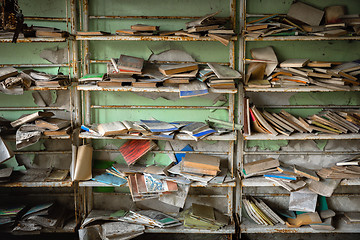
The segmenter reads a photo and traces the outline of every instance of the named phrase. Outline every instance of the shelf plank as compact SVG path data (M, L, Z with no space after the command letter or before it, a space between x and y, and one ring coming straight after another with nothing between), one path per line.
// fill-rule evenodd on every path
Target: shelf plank
M339 219L340 220L334 223L336 228L334 231L318 230L314 230L309 226L304 226L297 228L288 228L287 226L279 224L272 226L259 225L255 223L250 222L248 219L244 219L241 225L240 229L241 233L360 233L360 228L356 226L350 224L348 225L343 221L345 220Z
M191 233L214 234L235 234L235 225L228 225L216 231L212 230L200 229L191 228L187 228L183 226L174 227L170 228L153 228L147 227L145 230L146 233L180 233L187 234Z
M109 184L97 182L95 181L81 181L80 183L79 181L79 186L82 187L114 187L114 186ZM228 187L235 187L236 185L236 183L234 182L229 182L231 183L217 184L212 184L204 185L200 183L193 183L192 182L191 187ZM128 184L124 185L127 186L128 186Z
M349 140L360 139L360 134L318 134L300 133L296 133L289 135L291 136L279 135L276 136L269 134L255 133L257 134L249 135L243 135L244 139L247 140Z
M340 92L347 91L345 92L352 91L359 91L360 89L359 87L352 87L348 90L335 90L327 88L314 86L299 86L297 87L282 87L276 88L278 87L270 88L260 88L248 87L244 87L244 90L248 92L275 92L279 93L290 92L331 92L342 91Z
M73 182L70 180L66 180L68 181L50 182L14 182L4 183L0 184L0 187L8 187L12 188L17 187L72 187Z
M360 40L360 36L356 36L338 37L330 37L310 36L268 36L270 37L257 38L249 37L245 37L245 41L324 41L343 40Z
M174 93L178 93L180 92L179 88L171 87L160 87L152 88L134 87L130 86L116 87L99 87L95 85L79 85L78 87L77 85L77 90L86 91L105 91L126 92L161 92ZM209 88L209 92L214 93L236 93L238 89L219 89Z
M53 139L64 140L72 138L69 136L71 135L65 135L53 136L49 136L41 135L41 139ZM14 135L4 135L6 136L1 136L6 140L16 140L16 136Z
M17 43L22 43L39 42L64 42L68 39L66 38L56 38L34 37L30 37L28 38L21 38L17 39ZM12 38L3 38L5 39L0 39L0 43L12 43Z
M111 140L112 139L124 139L128 140L129 139L134 139L149 140L152 138L148 138L139 136L121 136L107 137L101 136L86 132L81 132L83 133L80 133L79 137L85 139L107 139ZM236 139L236 135L233 131L232 133L221 135L211 135L200 140L213 140L218 141L216 140L223 141L235 141ZM195 141L192 137L186 134L177 134L174 139L159 139L162 140L176 140L191 141Z
M32 87L27 90L29 91L40 91L55 90L66 90L70 87L63 86L65 87Z
M241 185L244 187L273 187L280 186L280 185L263 177L252 177L250 178L244 179L241 181ZM340 183L340 185L347 186L359 186L360 184L360 179L343 179Z
M78 40L96 40L115 41L113 40L120 41L170 41L218 41L214 39L209 37L204 37L196 38L184 36L130 36L110 35L106 35L104 36L76 36L75 39ZM234 36L230 39L236 42L237 38L238 37Z

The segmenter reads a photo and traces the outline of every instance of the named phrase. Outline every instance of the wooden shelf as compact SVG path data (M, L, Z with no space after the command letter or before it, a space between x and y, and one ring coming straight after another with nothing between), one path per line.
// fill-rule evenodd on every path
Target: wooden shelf
M125 92L161 92L174 93L178 93L180 92L179 88L171 87L160 87L152 88L134 87L130 86L116 87L99 87L95 85L78 85L76 90L87 91L104 91ZM214 93L237 93L237 89L219 89L209 88L209 92Z
M270 37L257 38L249 37L245 37L245 41L324 41L343 40L360 40L360 36L339 37L329 37L311 36L268 36Z
M110 35L105 35L103 36L76 36L75 39L78 40L87 40L118 41L218 41L214 39L209 37L202 37L198 38L183 36L130 36ZM238 37L234 36L230 39L234 41L238 39L236 38Z
M349 140L360 139L360 134L322 134L300 133L296 133L289 135L291 136L281 135L277 135L277 136L269 134L255 133L256 134L248 135L243 135L244 139L247 140Z
M52 182L12 182L4 183L0 184L0 187L12 187L10 188L17 187L36 187L34 188L41 187L72 187L73 183L70 179L66 181Z
M63 87L32 87L29 89L27 90L32 91L40 91L55 90L66 90L71 86L65 86Z
M147 233L179 233L186 234L193 233L212 234L235 234L235 225L228 225L216 231L215 230L197 229L193 228L189 228L182 226L175 227L169 228L151 228L147 227L145 231Z
M252 177L245 179L241 180L241 185L244 187L274 187L281 186L275 182L272 181L264 178L265 177ZM340 185L345 186L360 186L360 179L343 179L340 183Z
M335 92L339 91L343 92L344 91L348 92L349 91L359 91L360 89L359 87L353 87L348 90L335 90L327 88L314 86L308 86L288 87L280 87L264 88L246 87L245 85L244 90L247 92L274 92L278 93L291 92Z
M338 220L340 221L335 222L335 230L333 231L319 230L315 230L313 229L309 226L304 226L297 228L289 228L285 225L278 224L274 226L270 226L260 225L251 222L247 219L243 219L243 222L241 223L240 232L243 233L360 233L360 228L355 225L347 224L341 219Z
M107 137L101 136L86 132L81 132L83 133L80 133L79 137L85 139L110 139L108 140L115 139L124 139L128 140L129 139L134 139L149 140L152 138L148 138L139 136L121 136ZM231 141L235 141L236 139L236 135L234 132L232 133L221 135L211 135L200 140L208 140ZM175 139L158 139L161 140L175 140L192 141L196 141L192 137L186 134L176 134L174 138Z
M54 38L36 37L30 37L28 38L21 38L17 39L17 43L22 43L39 42L64 42L68 39L66 38ZM0 39L0 43L12 43L12 38L3 38L5 39Z
M116 187L114 186L109 184L97 182L98 181L81 181L80 183L79 181L79 186L82 187ZM204 185L200 183L193 183L192 182L191 187L228 187L235 187L236 185L236 183L234 182L229 182L231 183L216 184L212 184ZM125 186L128 187L127 183Z

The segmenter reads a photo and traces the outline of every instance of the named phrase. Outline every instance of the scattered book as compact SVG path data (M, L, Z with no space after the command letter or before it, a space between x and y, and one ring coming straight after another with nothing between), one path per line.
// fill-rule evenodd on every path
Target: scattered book
M137 72L141 72L144 64L144 59L142 58L135 57L121 54L117 64L118 69L124 70Z
M123 157L128 165L134 164L137 160L143 156L148 152L157 146L153 141L149 140L130 140L124 143L119 149L120 152Z
M196 64L190 63L186 63L186 64L168 65L163 65L159 66L159 70L162 74L166 75L170 75L180 73L187 72L191 71L198 70L198 65Z
M103 136L110 136L126 134L128 130L127 129L123 124L121 121L114 121L116 122L103 123L98 125L97 128L98 132Z
M280 166L279 160L272 158L267 158L265 159L264 159L256 161L249 163L245 163L244 165L244 169L246 174L250 174L265 170L275 168L279 166Z
M159 26L155 26L142 24L137 24L135 25L131 25L131 29L137 31L157 31L159 30Z

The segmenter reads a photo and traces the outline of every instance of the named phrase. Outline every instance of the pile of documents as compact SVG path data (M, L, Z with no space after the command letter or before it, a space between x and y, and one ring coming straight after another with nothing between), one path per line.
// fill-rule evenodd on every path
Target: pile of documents
M129 212L121 209L115 212L114 211L100 210L92 210L88 215L83 221L78 231L80 240L95 239L100 239L104 240L113 239L131 239L144 233L145 228L143 225L124 222L123 217L127 215Z
M102 123L90 128L86 126L81 126L82 129L90 134L104 136L115 136L124 135L141 136L145 138L154 139L173 139L178 134L184 134L189 135L192 139L196 140L202 139L212 134L216 134L218 132L211 128L206 124L202 122L183 121L177 122L168 122L157 120L151 120L129 121L126 120L122 121L118 121L106 123ZM147 141L132 141L127 144L135 144L144 143ZM155 147L153 143L150 147L151 148Z
M244 110L247 119L244 122L244 131L249 135L252 131L260 133L265 133L275 135L282 134L288 136L296 132L303 133L324 133L335 134L358 133L360 129L359 125L360 121L360 112L356 111L351 111L338 109L334 110L326 110L308 117L307 118L297 117L283 110L278 113L268 112L265 110L261 111L257 109L255 105L251 106L251 108L247 103Z
M11 228L13 233L20 234L34 234L39 233L44 229L62 229L64 226L73 216L71 212L62 206L52 202L50 203L40 204L27 207L24 205L1 207L0 209L1 227Z
M13 94L17 95L22 94L24 90L28 89L32 86L48 87L52 87L69 86L71 83L69 76L61 74L56 75L48 74L43 72L39 72L34 70L24 70L19 72L18 70L12 67L0 67L0 91L6 94Z
M154 210L131 210L127 211L122 209L115 212L106 210L92 210L89 214L83 221L79 230L79 239L82 240L89 239L89 237L98 237L95 239L101 239L105 240L112 239L130 239L143 234L145 230L145 226L151 228L157 227L162 228L166 228L178 226L182 224L179 220L167 214Z
M352 86L359 86L360 64L359 60L348 62L315 61L305 58L298 58L288 59L278 64L277 56L271 46L268 47L251 49L251 54L253 58L247 61L250 62L244 83L250 87L290 87L314 85L335 90L350 90Z
M146 210L132 211L130 210L128 214L127 214L121 219L127 222L132 223L140 224L151 227L157 227L164 228L173 227L181 225L181 222L177 219L171 216L155 210Z
M346 6L340 5L336 5L327 7L323 10L318 9L302 2L296 2L291 5L286 15L278 14L266 15L263 17L251 20L246 23L246 29L245 36L256 38L271 36L292 36L299 35L314 36L329 37L346 36L359 35L360 31L360 19L359 14L346 14L347 11Z
M36 143L40 139L41 135L50 136L54 136L67 135L71 132L70 121L65 119L56 118L52 112L39 111L34 113L21 116L20 118L14 121L10 122L11 127L16 129L16 145L17 149L21 149Z

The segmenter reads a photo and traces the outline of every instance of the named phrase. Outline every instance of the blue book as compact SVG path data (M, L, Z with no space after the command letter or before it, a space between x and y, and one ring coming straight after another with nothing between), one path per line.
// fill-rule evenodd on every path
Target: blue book
M187 153L175 153L175 157L177 161L177 164L181 162L182 158L184 158L186 154ZM192 147L190 145L186 145L183 149L180 150L182 151L193 151Z
M291 180L297 180L297 177L295 176L285 174L279 173L280 174L273 173L275 174L265 174L264 177L269 177L282 179Z
M200 81L196 80L186 84L180 84L179 86L180 94L180 98L185 97L201 96L202 95L208 94L208 89L205 83L204 83Z
M102 173L104 174L98 175L92 178L93 181L95 181L103 183L108 184L119 187L125 185L127 182L127 180L123 178L117 177L111 174L107 173Z

